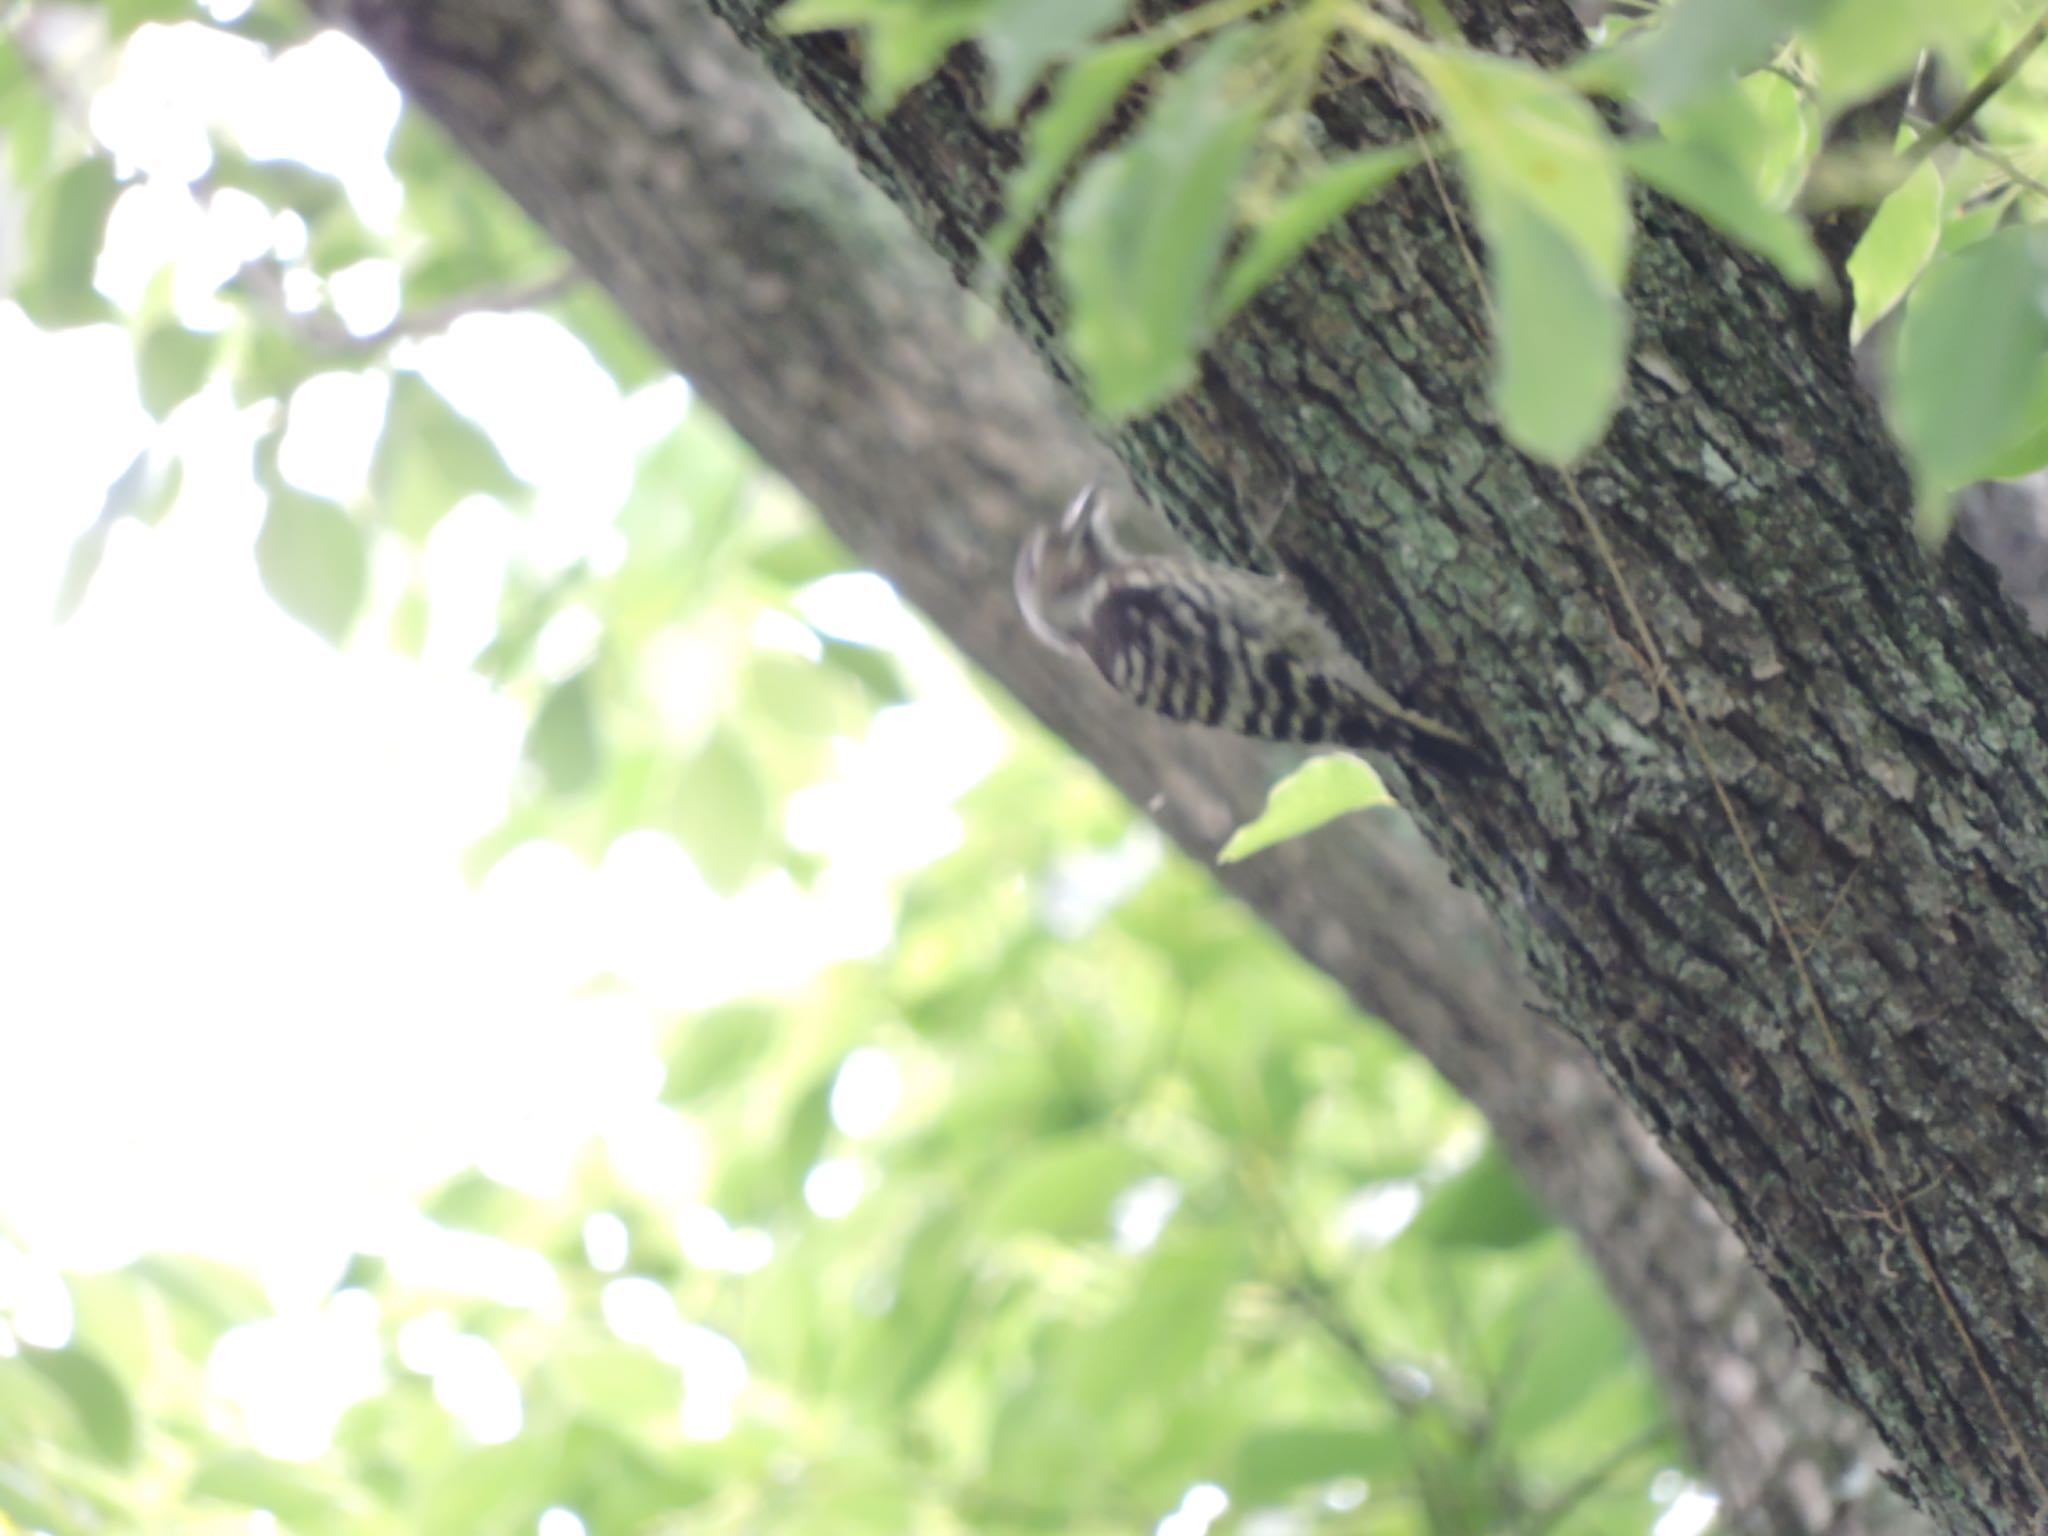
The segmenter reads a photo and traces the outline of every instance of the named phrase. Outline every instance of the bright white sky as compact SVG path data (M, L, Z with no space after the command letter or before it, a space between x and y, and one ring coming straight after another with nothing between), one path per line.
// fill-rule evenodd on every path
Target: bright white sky
M675 842L650 832L623 838L595 870L546 845L518 850L475 892L457 874L460 852L501 814L517 766L523 719L470 673L507 555L559 562L608 552L636 454L675 425L689 397L676 381L626 401L577 340L541 316L471 317L408 359L492 433L539 503L525 519L476 503L452 517L426 559L436 617L425 660L329 647L278 611L258 585L250 547L263 511L247 452L261 421L209 392L156 428L137 402L129 336L113 326L45 336L0 301L0 741L0 1224L28 1243L26 1259L0 1240L0 1315L54 1342L67 1326L49 1267L113 1264L145 1247L198 1248L255 1266L293 1322L238 1338L214 1363L268 1450L309 1455L362 1375L366 1298L315 1306L352 1248L384 1252L398 1270L544 1302L552 1274L515 1251L461 1246L409 1214L414 1196L469 1163L523 1187L553 1188L593 1134L660 1188L699 1262L755 1267L767 1253L698 1203L694 1128L656 1102L655 1022L671 1010L799 981L825 963L887 942L889 881L951 842L950 801L1000 757L1004 736L878 582L845 580L818 594L821 618L900 646L934 701L892 712L802 809L802 838L831 862L815 897L770 878L730 902L713 895ZM203 326L215 287L252 251L304 241L304 230L234 196L202 212L184 186L208 166L208 122L257 155L295 157L340 176L366 221L387 228L402 195L383 158L399 102L380 69L352 43L327 35L276 60L200 27L149 27L90 106L93 131L141 180L117 207L98 281L124 304L169 260L181 316ZM311 382L291 401L284 470L304 488L344 498L360 490L385 406L381 381L342 373ZM181 499L158 528L119 523L86 606L61 628L49 616L67 552L135 452L176 446L186 459ZM717 1434L745 1372L735 1350L622 1279L606 1310L616 1329L693 1366L686 1429ZM517 1432L517 1388L468 1341L427 1330L407 1343L481 1439ZM876 1128L896 1090L887 1056L865 1052L836 1106L851 1128ZM398 302L395 272L369 263L342 286L343 314L361 332L384 324ZM859 1193L829 1167L817 1179L821 1213L838 1213ZM605 971L630 983L625 997L578 998L578 983ZM325 1401L288 1388L325 1374Z

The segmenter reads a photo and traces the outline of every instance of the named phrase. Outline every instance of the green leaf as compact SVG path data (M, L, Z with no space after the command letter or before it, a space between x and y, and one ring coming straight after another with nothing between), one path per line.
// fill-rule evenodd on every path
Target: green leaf
M1774 262L1789 280L1809 289L1818 286L1827 270L1802 220L1785 211L1765 204L1748 178L1728 162L1695 145L1658 137L1628 141L1622 145L1623 162L1634 175L1662 194L1695 210L1723 232Z
M362 529L341 507L278 485L272 489L266 515L255 545L256 566L266 591L291 615L337 646L346 638L364 602L368 584L368 553Z
M2025 404L2017 415L2025 433L2012 447L1996 455L1984 466L1982 478L1994 480L2018 479L2048 467L2048 365L2037 374Z
M864 729L870 717L844 668L829 668L806 657L778 651L762 651L753 656L747 664L742 686L745 702L764 719L802 738L854 735Z
M1421 152L1413 145L1362 152L1321 165L1286 195L1257 225L1223 280L1217 306L1217 324L1234 313L1258 290L1296 259L1322 231L1418 161Z
M1534 212L1551 224L1557 235L1577 249L1589 270L1618 293L1625 276L1632 227L1625 179L1619 159L1601 121L1588 102L1554 76L1522 62L1462 51L1413 46L1405 54L1433 90L1460 149L1489 242L1498 238L1493 207L1505 200Z
M384 424L371 465L368 484L386 526L415 542L421 540L462 499L478 493L509 501L523 493L523 483L512 473L487 432L457 410L418 373L395 371Z
M1413 43L1404 53L1433 89L1461 152L1489 255L1497 347L1496 397L1504 429L1517 446L1555 463L1569 462L1599 439L1619 399L1624 375L1627 312L1621 294L1632 227L1620 159L1592 107L1555 78L1522 63Z
M1059 267L1071 305L1068 337L1098 409L1111 418L1126 418L1161 403L1192 379L1198 350L1206 340L1212 283L1234 220L1234 194L1265 116L1264 104L1246 91L1243 76L1255 35L1236 32L1211 45L1192 66L1165 85L1141 128L1126 144L1097 158L1080 177L1061 215L1057 244Z
M189 1498L269 1511L289 1528L324 1528L334 1523L340 1491L336 1484L307 1467L245 1451L227 1451L200 1462L185 1490Z
M1030 1230L1075 1241L1107 1237L1109 1212L1115 1199L1142 1176L1145 1164L1128 1142L1110 1133L1091 1131L1035 1143L1003 1169L981 1208L981 1226L993 1238Z
M1070 163L1099 128L1125 91L1167 48L1167 40L1156 33L1118 40L1094 51L1060 74L1044 107L1034 115L1025 129L1023 159L1007 183L1003 200L1005 215L987 239L980 282L986 288L998 281L1019 239L1037 216Z
M843 1390L863 1400L884 1403L900 1411L959 1347L961 1322L973 1289L974 1266L964 1252L965 1225L958 1207L948 1204L929 1213L900 1245L900 1259L889 1270L890 1303L873 1325L863 1328L834 1373Z
M2048 346L2048 318L2042 303L2044 272L2048 272L2048 235L2036 227L2013 227L1962 251L1938 255L1909 297L1894 356L1890 397L1893 425L1923 490L1923 508L1944 501L1948 492L1983 476L1989 466L2029 435L2033 424L2024 417ZM1923 533L1938 536L1946 527L1938 515L1922 522Z
M52 613L58 622L66 621L79 610L100 567L113 525L129 516L153 527L175 500L183 481L182 461L160 464L146 448L135 456L120 476L110 485L97 518L76 538L68 554Z
M799 1198L805 1177L821 1156L832 1131L830 1101L836 1071L828 1071L813 1077L806 1088L790 1100L775 1140L775 1164L781 1186L789 1198Z
M1822 0L1671 0L1654 29L1631 35L1620 54L1635 80L1635 94L1654 117L1662 116L1769 62L1792 30L1817 9Z
M666 1074L661 1101L674 1105L684 1105L736 1082L781 1038L778 1013L759 1004L737 1003L685 1018L676 1027L665 1060Z
M1834 0L1803 30L1802 44L1826 113L1861 102L1905 75L1928 46L1945 42L1953 46L1976 40L1997 21L2004 0Z
M286 399L304 381L332 367L332 357L307 344L292 328L261 322L238 327L231 389L235 404L244 406L266 399Z
M94 155L74 165L52 181L38 188L28 202L22 248L30 258L11 295L37 326L51 330L105 319L111 308L94 287L94 275L108 216L121 191L109 159Z
M1404 1477L1411 1467L1407 1438L1399 1429L1384 1425L1360 1426L1309 1422L1261 1427L1247 1435L1239 1447L1229 1487L1234 1500L1248 1507L1280 1504L1300 1490L1346 1478L1373 1480Z
M1592 1275L1575 1266L1541 1304L1521 1312L1518 1330L1527 1344L1512 1351L1519 1360L1519 1372L1510 1384L1497 1428L1506 1447L1549 1430L1597 1393L1614 1389L1629 1397L1637 1366L1629 1334Z
M596 1339L559 1349L547 1366L550 1384L558 1388L565 1402L579 1413L627 1434L651 1432L673 1418L683 1398L683 1383L678 1370L639 1347L614 1339Z
M1619 294L1584 262L1580 248L1564 240L1550 221L1515 199L1495 199L1488 230L1498 329L1496 393L1505 431L1518 446L1553 463L1567 463L1598 441L1619 399L1626 361L1627 312Z
M869 109L879 114L887 111L910 89L936 69L953 47L973 36L980 28L996 0L947 0L939 5L916 0L790 0L775 16L776 29L791 34L852 26L861 28Z
M1719 163L1749 183L1754 198L1768 208L1783 208L1802 179L1813 143L1808 111L1797 90L1776 74L1760 73L1693 100L1683 109L1665 113L1658 122L1662 138Z
M1394 802L1370 764L1348 754L1334 753L1312 758L1276 783L1269 792L1266 805L1257 818L1236 830L1216 856L1219 864L1234 863L1279 843L1301 835L1353 811Z
M1855 299L1851 341L1859 340L1901 300L1937 250L1943 224L1944 190L1941 173L1934 159L1929 158L1883 200L1846 264Z
M53 1497L45 1498L47 1490L41 1487L30 1487L28 1474L11 1467L0 1468L0 1513L10 1517L18 1529L37 1532L63 1532L72 1528L67 1512L59 1509Z
M44 1349L23 1345L20 1358L59 1391L71 1407L90 1447L100 1459L116 1466L127 1466L133 1461L136 1448L136 1424L127 1393L121 1383L96 1355L79 1347Z
M821 529L811 528L790 535L764 547L749 558L749 568L757 575L790 591L794 591L822 578L849 570L853 565L845 548Z
M1549 1231L1554 1224L1494 1142L1474 1163L1433 1190L1414 1221L1404 1231L1402 1236L1443 1248L1507 1249L1522 1246Z
M1070 54L1119 23L1126 11L1126 0L996 0L982 25L980 38L995 76L988 114L998 122L1008 122L1047 65Z
M1196 1231L1170 1234L1145 1262L1137 1286L1121 1308L1101 1325L1078 1336L1070 1359L1073 1396L1084 1408L1095 1413L1136 1395L1160 1402L1182 1387L1205 1362L1221 1329L1225 1301L1246 1268L1241 1235L1232 1231Z
M597 783L604 754L594 706L590 667L586 667L553 688L543 701L530 726L524 748L526 758L538 768L552 793L566 797L582 793Z
M8 158L4 169L19 192L34 188L44 181L49 172L56 116L53 103L13 42L7 36L0 36L0 138L7 146Z
M271 1310L259 1286L248 1275L213 1259L177 1254L147 1254L130 1265L130 1272L166 1299L180 1334L179 1346L190 1358L203 1359L219 1336L234 1327L269 1316Z
M666 377L675 371L603 288L593 282L581 282L549 308L582 341L625 394Z
M887 651L864 645L823 637L822 665L850 677L858 683L872 706L878 708L906 702L910 695L894 656Z
M175 322L167 322L153 329L142 341L137 351L138 384L142 403L154 418L161 420L203 386L219 349L219 335L191 331Z
M126 36L145 23L153 21L170 22L191 18L195 8L191 0L104 0L110 35L117 38Z
M671 829L713 889L730 896L762 865L773 844L775 807L764 789L762 771L754 755L734 731L721 728L684 767L674 796Z
M541 1513L548 1507L560 1467L551 1445L530 1432L509 1443L468 1450L427 1487L401 1525L420 1532L514 1533L532 1531Z

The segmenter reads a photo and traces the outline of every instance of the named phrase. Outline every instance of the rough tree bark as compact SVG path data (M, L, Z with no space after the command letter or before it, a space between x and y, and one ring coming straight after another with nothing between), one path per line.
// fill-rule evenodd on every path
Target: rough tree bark
M1660 356L1582 483L1652 621L1810 960L1830 1023L1817 1019L1680 723L1644 672L1611 582L1559 482L1502 447L1484 404L1485 359L1464 326L1477 305L1434 197L1403 188L1324 244L1216 348L1199 391L1119 437L1121 455L1211 548L1246 548L1232 484L1293 472L1301 504L1278 537L1290 565L1333 573L1315 589L1379 674L1423 691L1512 765L1501 781L1412 790L1425 826L1492 898L1578 1034L1592 1045L1751 1242L1853 1396L1885 1431L1931 1506L1958 1529L2030 1530L2041 1508L2045 1338L2033 1320L2043 1273L2039 816L2041 658L1975 571L1922 563L1904 536L1903 492L1891 454L1853 383L1836 321L1665 208L1649 207L1635 293L1641 342ZM830 345L793 376L678 306L677 293L721 266L691 228L706 136L716 157L754 130L744 119L704 128L682 112L706 55L673 5L378 4L331 3L703 382L722 363L741 377L717 403L775 457L772 413L828 441L799 476L825 507L923 494L893 525L907 588L945 613L944 584L1006 565L983 473L1031 487L1043 507L1073 482L1015 400L887 344L916 290L826 332ZM851 56L836 42L773 39L754 4L717 4L859 154L958 270L971 266L1009 146L967 115L972 79L949 73L880 125L861 115ZM1304 950L1338 966L1367 1001L1383 987L1344 902L1381 898L1380 880L1274 863L1272 903ZM842 423L838 393L852 375L915 432L921 391L956 391L973 403L939 466L890 464L841 497L829 473L878 445ZM1229 769L1175 746L1148 756L1122 716L1097 740L1127 789L1168 788L1184 834L1209 838ZM1441 1043L1437 1059L1481 1102L1527 1155L1535 1071L1576 1073L1569 1054L1504 1084ZM1326 112L1338 142L1401 136L1401 115L1370 82ZM1028 249L1007 303L1059 368L1047 271ZM1051 710L1070 706L1078 682L1013 647L1002 670ZM1495 7L1500 36L1567 47L1563 10ZM785 278L758 265L727 276L759 313L797 305ZM1459 988L1422 988L1381 1009L1466 1026ZM1601 1253L1598 1218L1530 1167ZM1403 975L1429 975L1427 948L1409 945ZM634 40L607 60L589 52L605 36ZM1910 1228L1883 1214L1905 1187Z

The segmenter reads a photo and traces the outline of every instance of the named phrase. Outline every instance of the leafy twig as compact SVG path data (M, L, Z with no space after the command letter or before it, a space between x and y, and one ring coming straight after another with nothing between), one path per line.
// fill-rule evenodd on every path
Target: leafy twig
M583 280L581 270L572 264L536 280L463 294L439 303L401 312L387 325L361 336L349 331L334 314L323 311L298 312L290 309L285 300L281 276L273 262L258 260L242 268L242 282L276 322L322 352L366 354L378 352L400 340L439 334L463 316L480 313L508 313L539 307L560 298Z
M2048 36L2048 11L2044 11L2012 47L1928 132L1917 139L1901 158L1903 170L1908 173L1943 143L1950 141L1965 128L1988 100L2013 79L2027 60Z

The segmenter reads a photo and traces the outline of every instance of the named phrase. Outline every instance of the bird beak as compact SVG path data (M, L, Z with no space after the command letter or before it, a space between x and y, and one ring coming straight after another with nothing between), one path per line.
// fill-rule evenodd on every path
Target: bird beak
M1091 482L1079 492L1064 512L1058 525L1061 535L1070 537L1080 529L1084 522L1091 520L1100 500L1100 486Z

